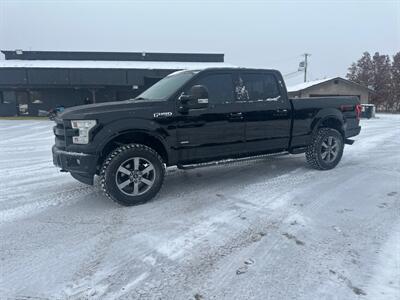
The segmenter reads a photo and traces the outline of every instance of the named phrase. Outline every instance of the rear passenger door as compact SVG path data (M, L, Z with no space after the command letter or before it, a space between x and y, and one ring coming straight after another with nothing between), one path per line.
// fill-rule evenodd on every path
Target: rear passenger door
M290 130L291 122L290 118L291 108L290 104L276 77L273 73L263 72L241 72L235 82L235 93L236 99L244 104L243 112L245 123L246 148L249 153L259 153L271 151L283 150L288 148L290 137Z

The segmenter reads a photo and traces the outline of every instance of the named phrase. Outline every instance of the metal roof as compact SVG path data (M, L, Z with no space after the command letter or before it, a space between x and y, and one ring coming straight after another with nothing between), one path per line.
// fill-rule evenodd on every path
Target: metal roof
M234 67L233 65L222 62L189 62L171 61L167 62L163 61L113 61L79 60L4 60L0 62L0 68L52 68L75 69L145 69L175 70L186 69L200 69L218 67Z
M4 50L0 51L5 55L5 60L66 60L77 61L81 60L90 61L156 61L171 62L175 61L186 62L224 62L224 54L218 53L167 53L145 52L100 52L78 51L35 51L13 50Z
M331 78L327 78L319 80L311 81L287 87L287 91L290 92L298 92L309 88L318 85L326 83L333 80L340 80L359 87L365 89L370 90L368 91L373 92L375 91L365 86L349 80L345 79L341 77L333 77Z
M326 82L332 79L333 78L326 78L326 79L311 81L306 82L291 86L288 86L287 89L288 92L294 92L303 90L315 85Z

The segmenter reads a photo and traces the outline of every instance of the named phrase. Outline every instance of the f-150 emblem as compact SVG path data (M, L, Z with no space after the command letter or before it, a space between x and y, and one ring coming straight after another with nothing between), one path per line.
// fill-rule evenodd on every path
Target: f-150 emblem
M164 117L168 117L172 116L172 112L158 112L160 113L155 113L153 114L154 118Z

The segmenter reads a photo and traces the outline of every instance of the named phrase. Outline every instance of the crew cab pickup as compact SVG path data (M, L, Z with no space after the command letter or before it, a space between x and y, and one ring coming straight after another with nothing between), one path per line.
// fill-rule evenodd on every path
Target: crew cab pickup
M55 119L55 144L52 149L54 164L72 175L76 179L87 184L93 184L95 174L99 176L102 188L107 196L116 202L128 206L146 202L157 194L163 183L166 167L175 166L182 168L198 164L202 165L221 160L246 158L273 153L305 154L307 162L314 168L321 170L333 169L341 161L344 145L354 143L348 138L358 135L361 129L359 125L361 106L357 97L333 97L289 99L282 75L275 70L236 68L215 68L211 69L178 71L165 77L136 98L123 101L94 104L68 108Z

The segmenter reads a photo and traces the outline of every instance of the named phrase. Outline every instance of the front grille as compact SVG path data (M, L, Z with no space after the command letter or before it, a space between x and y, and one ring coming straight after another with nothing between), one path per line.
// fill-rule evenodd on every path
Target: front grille
M53 127L53 131L55 136L55 143L56 147L62 150L65 150L66 146L72 143L72 138L75 134L75 130L71 128L70 121L68 120L64 120L56 118L55 121L56 125Z

